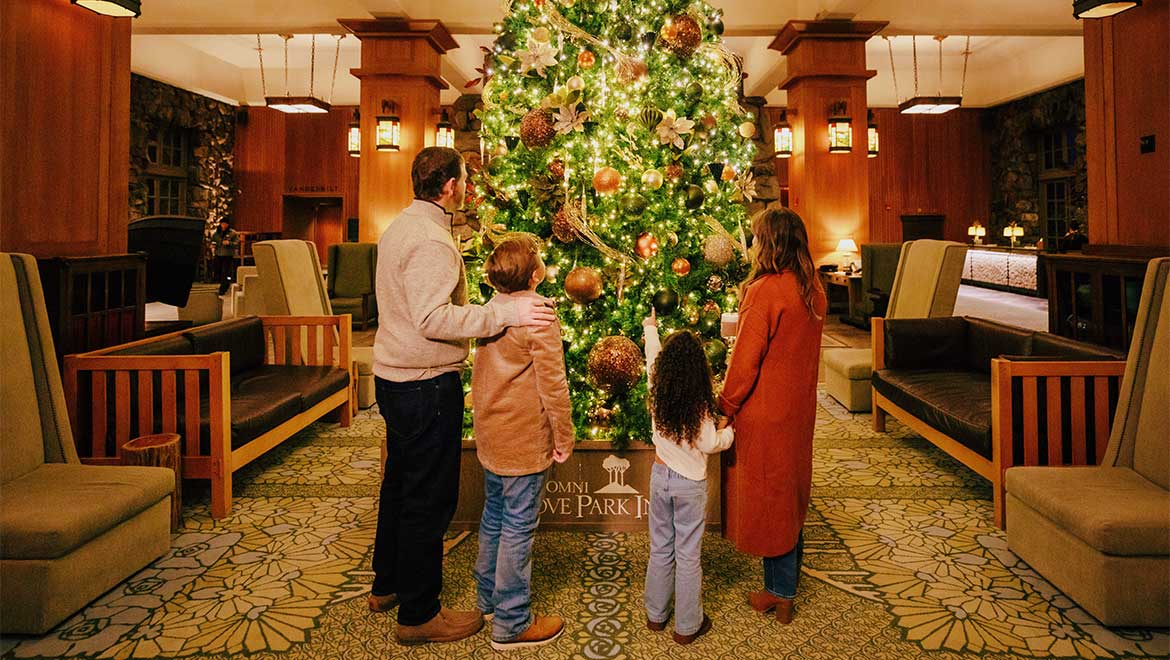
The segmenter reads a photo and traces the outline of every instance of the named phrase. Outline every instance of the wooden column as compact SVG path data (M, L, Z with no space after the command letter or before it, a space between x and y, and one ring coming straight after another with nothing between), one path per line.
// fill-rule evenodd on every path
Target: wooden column
M5 2L0 9L0 241L0 250L31 253L39 257L100 255L125 252L127 243L129 158L130 53L131 19L105 17L65 0L38 0L34 2Z
M812 256L817 263L834 263L840 259L834 250L840 238L852 238L859 244L870 240L867 149L867 106L866 83L877 71L866 69L865 42L884 27L887 22L821 21L789 21L769 47L787 56L789 77L779 85L788 92L788 120L794 132L794 150L788 164L790 205L804 220L808 229ZM844 154L829 154L827 122L834 103L845 102L847 116L852 118L852 152Z
M362 241L376 242L389 224L413 199L410 171L413 159L424 147L433 145L435 129L439 118L440 91L448 87L441 77L441 55L459 46L441 22L432 20L386 19L345 19L338 22L362 40L361 68L350 70L361 82L360 106L362 141L359 192L360 237ZM401 120L400 150L378 152L375 147L376 116L390 113L383 110L383 101L396 105L396 114Z
M1165 193L1170 183L1170 61L1167 43L1170 38L1170 2L1155 0L1108 18L1083 20L1086 103L1086 150L1088 177L1088 233L1091 244L1112 244L1166 246L1170 241L1170 197ZM1142 154L1141 141L1144 136L1155 136L1154 151Z

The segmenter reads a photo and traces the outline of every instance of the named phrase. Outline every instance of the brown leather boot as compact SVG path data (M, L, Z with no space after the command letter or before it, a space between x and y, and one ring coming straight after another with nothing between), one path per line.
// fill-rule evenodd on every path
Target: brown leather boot
M708 616L704 615L700 628L694 633L686 635L682 635L676 632L672 633L673 640L680 645L688 645L692 643L701 636L710 631L712 627L712 623Z
M646 623L646 628L651 631L658 632L665 630L667 623L666 621L659 622L655 622L647 618Z
M391 594L384 596L377 596L371 592L367 598L367 604L370 611L380 613L389 611L395 608L399 604L399 600L396 594Z
M564 632L564 622L560 616L534 616L533 621L527 630L511 640L504 642L497 641L493 639L491 643L492 648L498 651L504 651L517 648L524 648L540 646L553 642Z
M774 611L774 615L777 621L783 624L791 623L793 616L794 607L792 599L778 597L766 591L756 591L748 594L749 603L755 611L763 613Z
M472 636L482 628L484 621L481 613L477 610L467 612L450 610L444 607L428 622L415 626L398 625L396 633L397 639L402 645L411 645L435 642L453 642Z

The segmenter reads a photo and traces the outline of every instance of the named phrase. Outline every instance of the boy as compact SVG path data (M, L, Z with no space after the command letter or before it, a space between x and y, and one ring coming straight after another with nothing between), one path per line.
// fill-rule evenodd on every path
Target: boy
M531 553L546 472L554 460L562 463L570 456L575 440L559 323L542 328L514 327L491 339L479 340L473 371L472 390L477 455L485 471L485 501L479 533L479 553L475 571L479 610L492 620L492 647L497 650L537 646L553 642L563 631L563 620L556 616L533 616L530 606ZM536 297L535 289L546 276L536 239L529 235L513 235L500 243L484 264L486 278L502 298Z

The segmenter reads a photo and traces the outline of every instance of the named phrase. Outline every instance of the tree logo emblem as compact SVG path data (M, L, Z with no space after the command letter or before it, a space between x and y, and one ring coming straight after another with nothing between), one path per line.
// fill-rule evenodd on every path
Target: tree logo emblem
M625 483L625 474L630 466L630 461L610 454L603 462L603 467L607 470L609 478L609 482L607 486L597 490L596 493L607 494L638 494L638 491Z

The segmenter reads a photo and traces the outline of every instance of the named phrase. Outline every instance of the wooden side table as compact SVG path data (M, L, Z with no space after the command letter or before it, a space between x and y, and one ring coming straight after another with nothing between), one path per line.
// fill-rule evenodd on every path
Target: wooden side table
M122 446L121 461L123 465L172 468L175 475L175 487L172 497L171 526L172 532L177 532L182 524L182 475L181 466L180 435L173 433L163 433L137 437Z
M826 295L828 295L830 287L839 287L845 289L847 293L847 302L846 313L842 315L841 320L852 325L856 325L863 322L860 313L863 293L861 289L862 275L850 274L837 271L822 274L826 285Z

